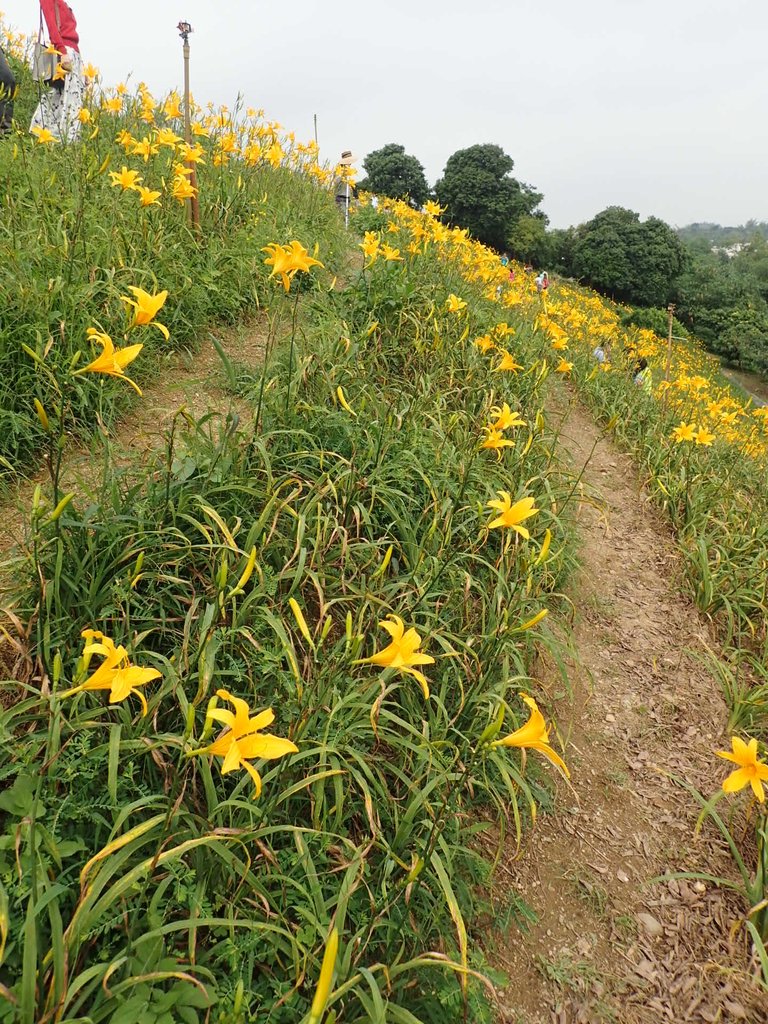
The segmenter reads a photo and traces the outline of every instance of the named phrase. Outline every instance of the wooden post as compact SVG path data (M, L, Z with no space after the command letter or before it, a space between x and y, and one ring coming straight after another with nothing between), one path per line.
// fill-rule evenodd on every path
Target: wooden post
M189 36L193 30L189 22L180 22L177 27L183 42L184 76L184 106L185 140L187 145L191 145L190 72L189 68L190 56ZM193 161L185 162L192 172L189 176L190 184L196 189L195 193L190 199L188 205L192 226L195 233L199 234L201 229L197 188L196 168Z
M316 112L313 116L314 126L314 139L317 147L318 143L317 117Z

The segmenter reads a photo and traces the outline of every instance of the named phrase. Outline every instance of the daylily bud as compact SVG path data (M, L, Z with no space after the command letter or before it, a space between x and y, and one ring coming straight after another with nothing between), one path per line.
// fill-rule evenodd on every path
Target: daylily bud
M505 710L504 703L500 704L495 718L484 730L481 734L477 742L476 748L481 749L492 742L499 733L503 725Z
M38 418L44 430L47 432L49 431L49 423L47 415L41 402L35 397L34 404Z
M51 514L49 518L50 523L58 520L61 515L74 496L74 492L71 492L60 500L56 507Z

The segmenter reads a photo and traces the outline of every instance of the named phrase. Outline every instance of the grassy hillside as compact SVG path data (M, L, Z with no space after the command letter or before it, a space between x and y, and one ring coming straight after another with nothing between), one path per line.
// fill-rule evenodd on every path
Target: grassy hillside
M35 491L27 545L14 561L14 591L4 597L0 730L7 756L0 768L0 1021L293 1022L391 1021L406 1024L489 1018L478 922L495 858L552 800L552 776L567 773L556 734L541 713L550 698L530 676L538 654L563 667L567 638L549 626L574 560L578 481L562 463L547 412L547 390L556 376L570 381L646 464L651 488L678 530L697 600L744 656L760 655L765 645L765 419L728 392L695 347L675 348L669 380L663 382L665 351L654 334L620 329L617 313L589 293L558 286L543 300L519 267L513 282L495 254L439 221L439 210L363 204L346 234L315 152L253 111L198 110L193 149L181 143L178 98L93 88L83 113L83 143L66 147L19 134L0 149L4 212L0 225L0 286L7 295L0 355L3 457L9 471L31 471L45 454L51 482ZM180 410L161 450L141 469L117 465L100 423L113 418L145 376L164 378L169 350L192 345L202 325L260 309L267 346L260 364L237 365L222 353L229 386L250 409L239 422L212 411L197 421ZM64 493L59 471L76 431L94 432L95 483L88 493ZM185 158L196 161L203 230L198 238L187 225ZM650 395L633 386L630 368L638 355L650 358L655 381ZM737 706L744 727L761 726L761 706L751 690ZM612 363L598 368L591 353L597 340L612 342ZM509 892L509 913L525 908L525 893Z

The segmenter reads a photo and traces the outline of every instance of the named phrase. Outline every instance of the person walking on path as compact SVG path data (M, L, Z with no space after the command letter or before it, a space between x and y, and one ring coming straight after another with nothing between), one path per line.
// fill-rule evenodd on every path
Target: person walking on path
M47 129L60 141L75 141L79 136L81 126L77 116L83 104L84 87L83 68L79 48L79 37L74 13L65 0L39 0L41 15L45 20L50 41L60 55L56 73L48 88L44 90L32 118L31 129Z
M13 109L14 99L16 91L16 81L12 70L2 49L0 49L0 135L7 134L12 129Z
M355 158L350 150L344 150L341 155L337 168L337 172L334 184L334 191L337 208L344 216L346 225L348 225L349 215L349 207L352 189L350 178L352 174L351 167Z

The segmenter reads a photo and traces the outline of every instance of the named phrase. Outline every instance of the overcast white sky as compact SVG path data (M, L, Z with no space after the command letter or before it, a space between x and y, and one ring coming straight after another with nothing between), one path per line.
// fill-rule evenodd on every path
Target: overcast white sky
M555 227L584 221L608 205L620 204L678 225L702 219L731 224L768 217L768 133L766 129L768 10L767 0L434 0L379 0L373 3L302 0L138 0L70 0L79 24L82 56L98 65L109 84L132 72L158 95L181 83L181 46L175 27L180 18L192 22L192 86L197 100L233 104L237 93L307 141L313 135L313 114L317 114L322 155L333 160L346 147L361 157L389 142L401 143L424 164L430 184L440 175L450 153L475 143L496 142L515 159L515 175L545 193L543 207ZM0 0L7 21L18 29L37 31L37 0Z

